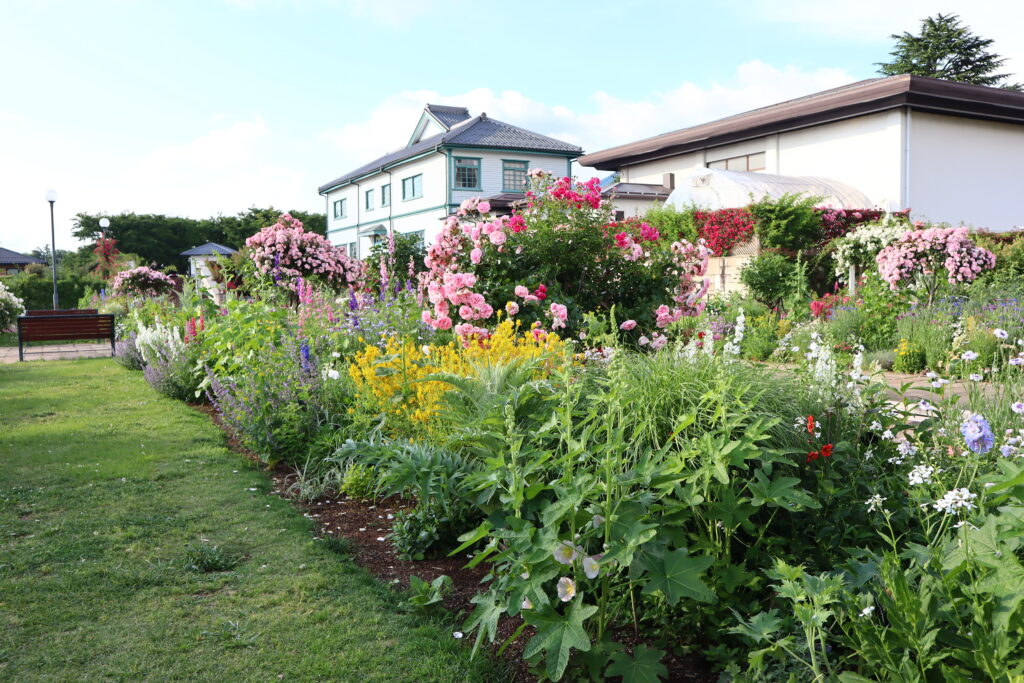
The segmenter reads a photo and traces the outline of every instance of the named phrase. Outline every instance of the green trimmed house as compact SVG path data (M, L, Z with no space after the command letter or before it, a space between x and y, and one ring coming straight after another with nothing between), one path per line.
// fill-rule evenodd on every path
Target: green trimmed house
M392 231L398 234L417 234L429 245L442 227L442 221L466 199L476 197L488 198L494 210L501 212L523 198L529 170L538 168L560 176L571 175L571 162L582 154L580 147L489 118L485 113L472 117L466 108L427 104L406 146L364 165L321 186L319 191L326 203L328 236L334 244L347 247L350 255L361 258L367 255L372 244Z

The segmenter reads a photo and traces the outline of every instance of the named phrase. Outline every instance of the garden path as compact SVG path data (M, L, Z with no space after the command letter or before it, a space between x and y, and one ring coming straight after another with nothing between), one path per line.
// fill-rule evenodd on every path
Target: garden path
M26 347L24 355L26 361L33 360L67 360L83 358L90 358L109 357L111 353L110 343L68 343L66 344L38 345ZM19 363L18 346L0 346L0 363Z

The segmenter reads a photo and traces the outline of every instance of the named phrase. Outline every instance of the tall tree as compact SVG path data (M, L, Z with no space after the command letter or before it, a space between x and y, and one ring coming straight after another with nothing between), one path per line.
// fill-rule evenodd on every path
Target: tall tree
M968 27L963 25L956 14L944 15L940 13L933 17L927 17L922 21L920 36L907 33L890 35L897 43L890 54L894 59L890 62L877 64L879 73L885 76L911 74L985 86L996 86L1011 90L1021 90L1023 85L1016 83L1003 83L1011 74L997 72L1007 60L987 50L995 41L974 35Z

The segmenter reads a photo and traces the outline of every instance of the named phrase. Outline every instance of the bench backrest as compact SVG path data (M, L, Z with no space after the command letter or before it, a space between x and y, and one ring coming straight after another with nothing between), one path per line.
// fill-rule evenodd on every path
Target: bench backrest
M30 310L26 311L25 315L30 317L47 316L61 316L84 315L94 315L98 313L98 309L64 309L62 310Z
M41 341L65 341L85 339L114 339L115 329L114 316L110 314L85 314L83 315L26 316L18 318L17 325L19 340L24 342Z

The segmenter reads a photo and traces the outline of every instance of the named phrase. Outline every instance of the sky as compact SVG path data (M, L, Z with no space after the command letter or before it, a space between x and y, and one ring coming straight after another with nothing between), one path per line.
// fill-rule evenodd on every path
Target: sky
M425 103L452 104L576 144L591 152L876 75L874 63L887 59L894 32L917 31L921 19L938 12L958 14L978 34L995 40L994 51L1009 58L1007 71L1024 75L1024 2L976 0L969 2L778 0L534 2L498 3L482 0L0 0L0 157L0 246L24 252L50 242L47 190L54 189L58 248L76 248L71 232L75 213L158 213L196 217L233 214L252 206L324 211L317 186L406 143Z

